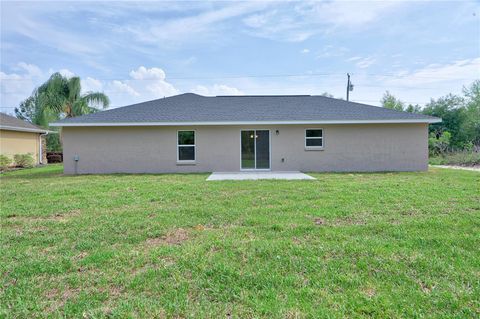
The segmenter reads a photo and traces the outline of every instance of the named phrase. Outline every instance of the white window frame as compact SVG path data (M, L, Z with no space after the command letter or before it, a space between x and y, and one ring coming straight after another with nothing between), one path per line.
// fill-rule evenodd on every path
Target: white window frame
M177 130L176 136L177 152L177 163L184 164L192 164L196 163L197 156L196 151L196 130L193 129L189 130L185 129L187 130ZM179 151L180 147L193 147L194 149L194 160L180 160L179 157ZM194 144L178 144L179 142L179 133L181 132L194 132Z
M323 150L325 146L325 140L324 129L322 128L306 128L304 132L304 144L305 150ZM309 130L321 130L322 132L322 137L307 137L307 131ZM322 146L307 146L307 139L318 139L322 140Z

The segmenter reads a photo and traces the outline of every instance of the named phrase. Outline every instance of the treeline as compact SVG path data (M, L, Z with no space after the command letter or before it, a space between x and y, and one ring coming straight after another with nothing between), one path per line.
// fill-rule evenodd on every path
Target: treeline
M429 125L429 143L430 153L433 155L443 154L447 152L460 151L480 151L480 80L476 80L469 86L463 88L461 95L449 94L443 97L436 99L431 99L429 103L422 108L418 105L407 104L394 96L387 91L383 96L381 102L383 107L398 110L434 116L442 118L442 122Z

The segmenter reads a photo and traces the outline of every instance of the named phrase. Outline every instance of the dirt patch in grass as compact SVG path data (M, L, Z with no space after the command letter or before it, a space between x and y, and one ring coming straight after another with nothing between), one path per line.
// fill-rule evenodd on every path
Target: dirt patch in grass
M183 243L185 241L189 239L189 232L186 230L182 228L178 228L169 232L165 235L160 237L150 238L147 239L145 243L147 246L170 245L179 245Z
M82 291L86 293L93 292L97 292L104 293L108 294L108 299L109 301L117 299L124 294L124 288L114 285L108 285L107 287L103 287L99 289L89 289L85 290L81 288L74 288L66 287L66 289L62 291L57 288L52 289L47 291L44 295L47 300L48 300L49 304L45 310L46 312L51 313L56 311L60 309L65 305L67 301L77 298Z
M297 237L293 237L292 239L293 243L297 245L301 245L302 243L302 241Z
M28 222L45 221L66 222L72 218L79 215L80 214L80 210L73 210L68 212L62 213L56 213L52 215L38 216L40 215L30 216L20 216L15 214L7 215L7 218L17 221Z
M376 291L375 289L371 287L367 287L362 290L362 293L369 298L371 298L375 296L376 295Z
M317 217L313 219L313 223L318 226L335 226L356 225L364 225L367 223L364 219L356 217L356 218L348 216L349 217L344 217L335 219L330 221L328 221L323 218Z
M51 313L64 306L68 300L76 298L79 294L81 290L80 288L71 288L67 287L62 291L56 288L49 290L45 293L45 298L50 302L49 306L45 309L47 313Z
M68 288L63 291L58 290L60 289L55 288L50 290L49 290L45 293L45 297L50 300L53 299L69 299L77 295L80 290L79 288L71 289L73 288Z
M430 294L435 287L435 285L431 285L426 283L421 280L417 280L417 282L421 289L423 293L428 294Z
M112 316L114 306L113 306L118 299L124 297L125 293L125 290L121 287L115 285L111 285L106 288L107 289L104 288L100 289L100 292L104 292L108 294L108 298L104 301L102 306L100 309L102 313L108 317Z
M401 213L400 214L404 216L415 216L419 215L420 212L416 210L407 210L405 211L401 211Z
M337 226L356 225L365 225L367 224L365 220L364 219L351 217L350 216L348 217L340 218L333 220L330 224L333 226Z
M87 255L88 257L88 253L84 251L83 251L78 254L79 255L74 256L74 260L81 260L85 258Z
M104 292L108 294L110 298L115 298L120 296L123 295L124 291L125 290L121 287L114 285L110 285L106 288L102 288L101 287L100 292Z
M161 268L162 267L168 267L173 265L177 262L172 258L167 256L165 257L159 258L158 262L152 263L148 263L139 268L133 269L132 274L135 276L146 272L150 270L156 270Z

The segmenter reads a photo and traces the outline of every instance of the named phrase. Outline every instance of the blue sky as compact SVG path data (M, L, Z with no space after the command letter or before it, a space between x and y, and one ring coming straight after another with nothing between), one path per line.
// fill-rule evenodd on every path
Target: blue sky
M54 71L81 76L84 90L103 91L110 96L113 107L185 92L194 92L205 95L257 94L320 94L327 91L337 97L345 97L346 73L350 71L355 88L351 100L377 105L383 93L388 90L405 101L423 105L430 100L451 92L457 93L467 84L480 77L480 3L476 1L343 1L215 2L41 2L11 2L1 1L1 110L9 113Z

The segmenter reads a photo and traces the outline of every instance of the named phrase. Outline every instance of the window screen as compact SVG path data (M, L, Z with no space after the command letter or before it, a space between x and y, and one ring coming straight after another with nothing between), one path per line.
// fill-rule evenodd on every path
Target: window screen
M306 130L305 131L305 147L308 148L323 148L323 130L321 129L308 129Z
M178 161L195 161L195 131L178 131L177 142L177 149Z

